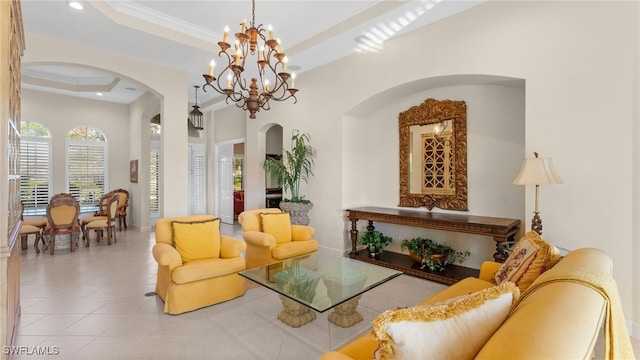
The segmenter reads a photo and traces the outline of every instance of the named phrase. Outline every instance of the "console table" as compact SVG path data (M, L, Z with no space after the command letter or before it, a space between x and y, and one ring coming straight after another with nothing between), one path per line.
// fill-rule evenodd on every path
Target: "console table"
M370 259L365 251L358 252L356 248L358 236L357 221L361 219L368 221L367 230L374 230L373 221L409 226L489 236L496 242L496 251L493 255L496 262L504 262L509 255L504 244L509 241L514 241L514 237L518 232L521 220L515 219L432 212L419 212L410 210L376 207L359 207L346 210L351 224L350 232L352 248L349 257L369 262L403 271L408 274L450 284L467 276L474 276L478 273L472 269L454 265L448 265L452 269L439 274L422 270L416 266L412 266L412 262L407 255L388 252L383 252L381 259Z

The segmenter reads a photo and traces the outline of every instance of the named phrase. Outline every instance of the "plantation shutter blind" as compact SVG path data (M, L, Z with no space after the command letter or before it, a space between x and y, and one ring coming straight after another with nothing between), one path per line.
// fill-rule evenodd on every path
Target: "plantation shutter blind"
M23 137L20 143L20 172L21 200L26 211L40 209L46 209L49 200L50 186L50 161L51 143L48 139L40 137Z
M159 152L152 150L150 153L150 188L149 209L151 217L155 217L159 216L160 209L159 208Z
M106 149L106 143L102 142L88 141L69 141L67 148L67 156L68 192L74 196L82 206L86 206L97 205L102 195L106 193L107 154Z
M205 152L196 150L192 152L192 181L191 192L192 214L206 214L206 190L205 161Z

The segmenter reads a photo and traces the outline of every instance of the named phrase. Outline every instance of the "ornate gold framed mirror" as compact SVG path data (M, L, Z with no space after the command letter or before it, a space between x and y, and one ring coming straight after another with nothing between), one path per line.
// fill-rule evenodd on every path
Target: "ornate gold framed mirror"
M467 211L467 156L466 105L465 101L438 100L429 98L419 105L414 106L399 114L400 207L417 207L424 206L431 210L435 207L450 210Z

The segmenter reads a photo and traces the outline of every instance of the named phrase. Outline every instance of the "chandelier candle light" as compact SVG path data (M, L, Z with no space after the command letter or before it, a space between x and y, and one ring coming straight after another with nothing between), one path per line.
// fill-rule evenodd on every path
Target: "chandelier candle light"
M524 161L519 173L513 183L516 185L535 185L535 208L531 226L531 230L536 231L540 236L542 233L542 221L539 215L539 186L546 184L561 184L562 181L556 172L553 166L552 159L548 158L546 164L544 159L538 157L538 153L534 152L535 158L531 159L527 159Z
M222 41L217 43L221 49L217 55L225 61L224 68L216 77L214 72L216 63L212 60L207 74L203 74L205 81L202 89L206 92L206 87L210 87L220 94L226 95L226 102L232 101L239 107L250 112L250 118L255 120L257 111L270 109L270 100L279 101L284 101L292 97L296 104L295 73L287 73L287 66L288 58L282 51L282 45L279 39L274 39L272 28L269 24L267 37L265 34L265 30L262 24L256 26L255 17L255 0L252 0L252 18L248 29L246 20L242 21L240 32L235 34L233 54L229 42L229 26L225 27ZM242 77L247 59L250 55L258 58L256 62L258 74L258 78L252 77L248 88L246 79ZM222 83L226 80L226 84Z

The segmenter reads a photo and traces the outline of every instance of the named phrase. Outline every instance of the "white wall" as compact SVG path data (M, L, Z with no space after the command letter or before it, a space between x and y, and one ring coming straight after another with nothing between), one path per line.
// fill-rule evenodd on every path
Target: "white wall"
M148 92L129 105L129 141L130 147L129 156L131 160L138 159L139 163L138 183L130 183L130 196L128 209L129 227L134 226L139 228L143 231L150 230L152 225L149 210L149 199L150 193L149 189L150 177L150 172L146 169L150 169L150 157L149 159L151 138L150 129L150 119L160 112L161 96Z
M121 136L129 132L129 114L127 105L108 103L101 101L82 99L23 89L22 94L22 119L40 123L46 126L52 134L52 165L53 169L52 184L53 194L65 192L65 140L68 132L77 127L85 125L95 127L104 133L108 142L108 189L123 188L129 190L129 136Z
M234 106L230 106L215 112L215 117L213 137L215 142L222 142L244 138L245 137L246 127L245 113Z
M310 133L319 155L314 178L302 189L315 204L310 216L321 246L345 249L347 234L344 207L347 192L357 191L345 162L366 146L366 138L381 136L379 129L359 126L347 112L375 95L417 80L462 74L498 75L525 80L525 155L537 150L543 156L552 157L564 184L542 187L540 199L545 239L565 248L596 247L606 250L615 261L614 275L619 287L626 318L640 324L640 288L632 259L640 257L640 241L637 226L633 225L640 215L631 195L639 192L640 183L631 181L638 172L638 156L632 153L640 139L636 123L638 114L638 91L639 11L637 2L514 2L492 1L386 43L382 52L375 54L357 54L302 74L297 78L298 104L279 103L247 125L248 152L259 150L259 133L270 123L280 123L287 134L293 127ZM469 194L472 209L478 212L495 211L494 215L526 218L528 230L533 209L533 188L526 189L525 208L497 212L501 198L486 197L475 187ZM396 162L378 162L382 176L371 185L384 192L375 197L379 205L395 206L398 189L394 186L398 171ZM502 141L506 147L519 145L508 144L502 133L473 134L476 142ZM471 181L479 187L492 183L492 174ZM513 169L509 178L501 180L506 187L521 165L511 160ZM468 158L472 171L482 166L474 153ZM398 150L391 141L387 145L393 155ZM362 174L353 174L355 179L370 181ZM257 144L254 149L248 149L253 140ZM504 154L495 154L499 163ZM400 56L408 51L411 56Z
M208 212L217 216L221 215L216 212L218 199L216 199L218 179L217 177L216 160L216 144L225 143L232 143L236 144L245 142L246 122L246 114L234 106L230 106L215 112L206 112L207 121L205 127L207 135L207 182L208 190Z

